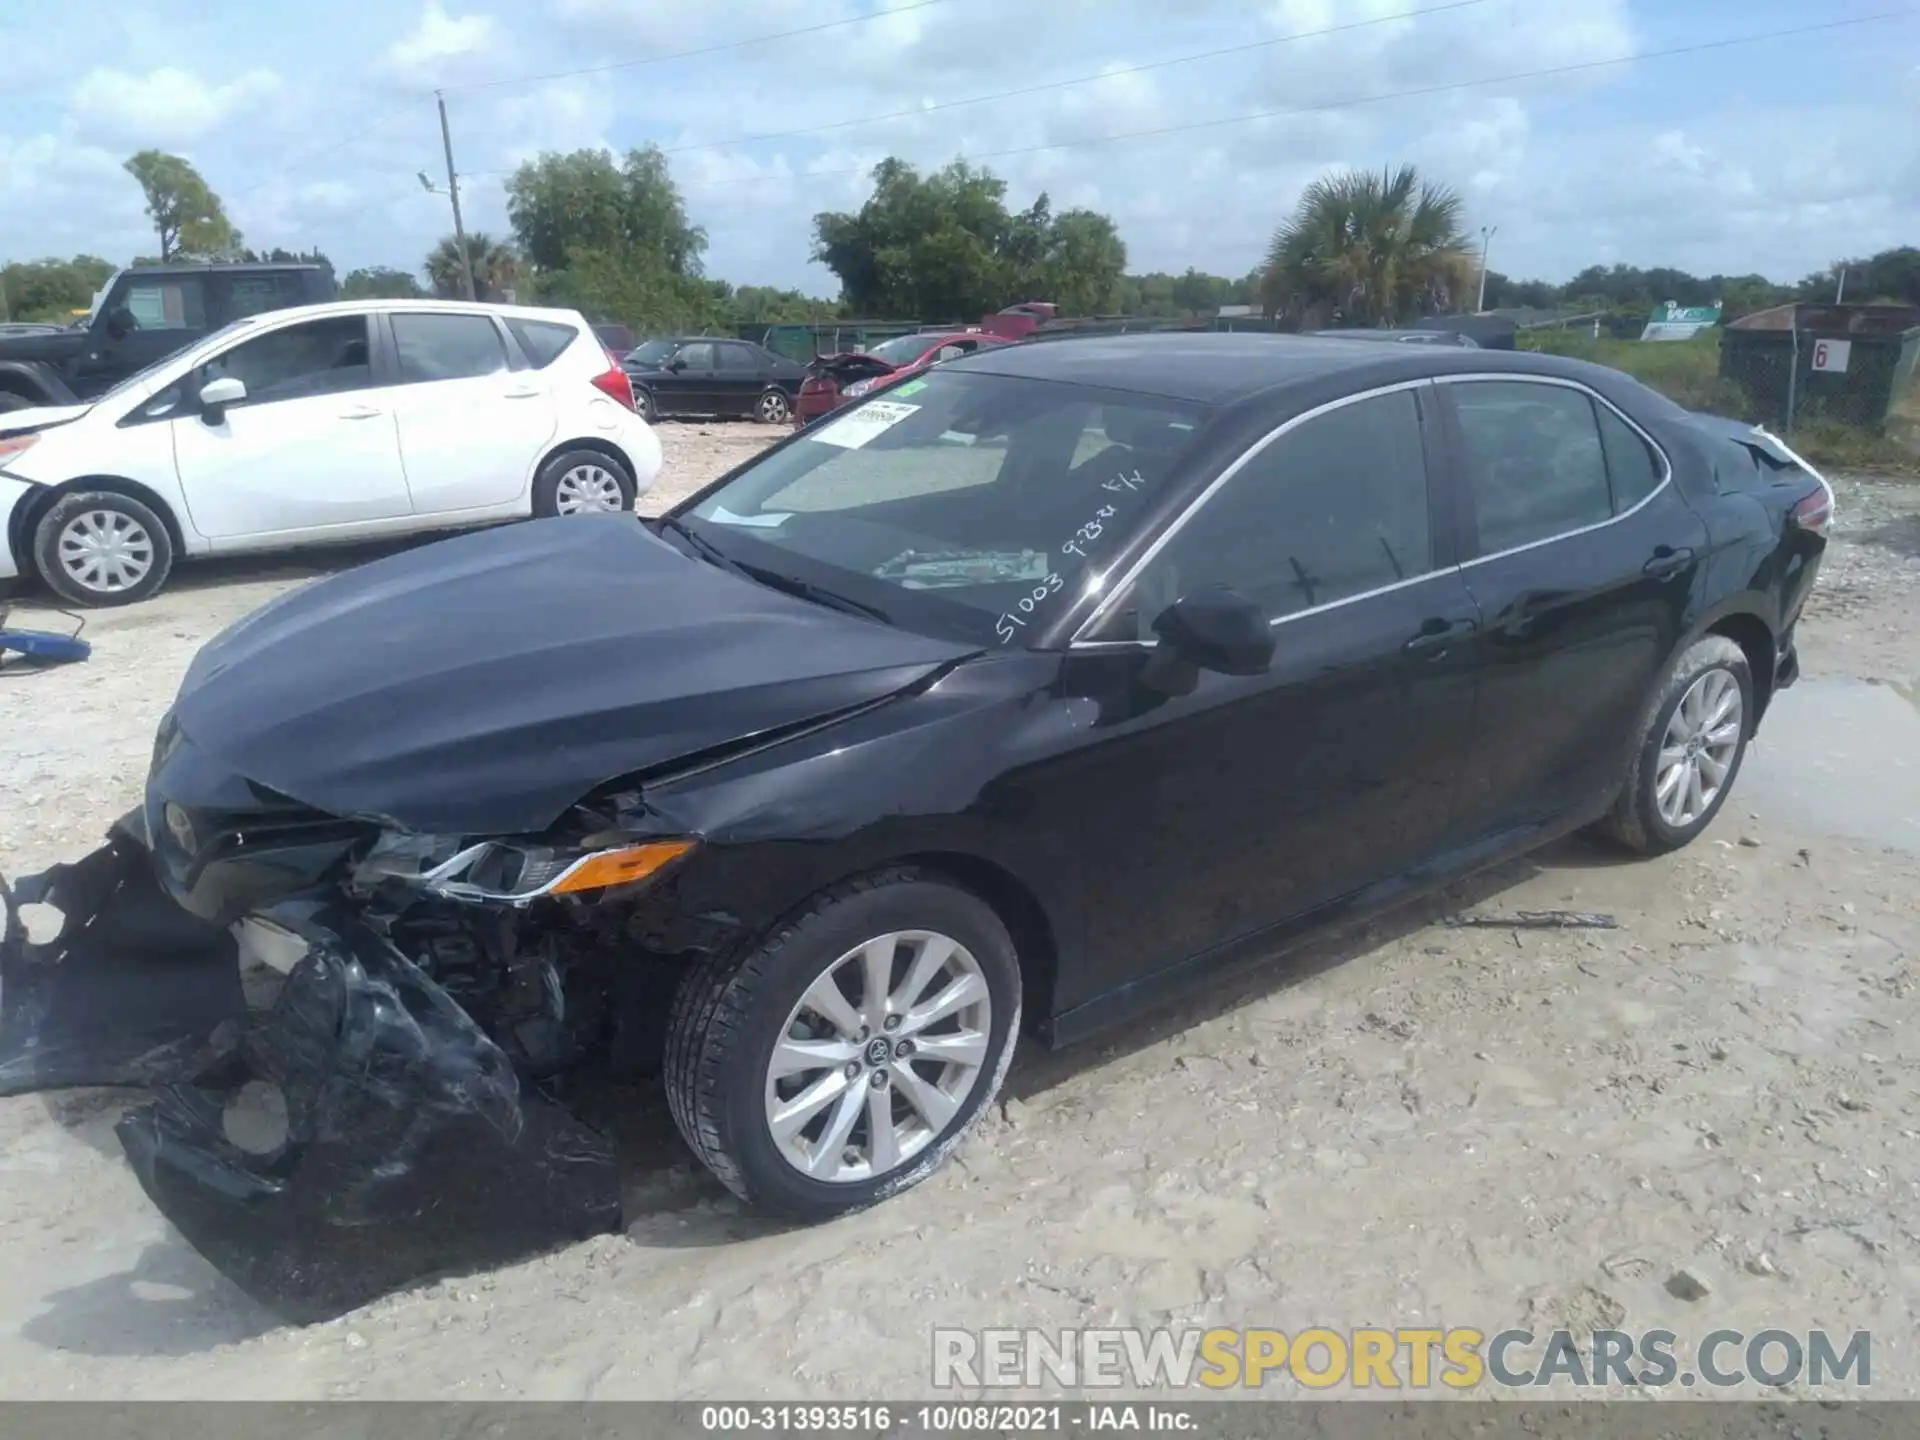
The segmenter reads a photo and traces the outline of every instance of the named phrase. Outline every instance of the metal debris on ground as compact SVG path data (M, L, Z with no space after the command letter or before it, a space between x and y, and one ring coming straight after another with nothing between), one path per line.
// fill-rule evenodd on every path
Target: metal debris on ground
M1618 929L1618 922L1611 914L1550 910L1546 911L1522 911L1506 916L1458 914L1445 917L1442 922L1448 928L1575 929Z

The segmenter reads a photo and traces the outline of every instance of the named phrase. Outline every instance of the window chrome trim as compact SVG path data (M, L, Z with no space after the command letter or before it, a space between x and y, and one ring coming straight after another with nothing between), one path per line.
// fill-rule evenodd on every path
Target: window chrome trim
M1151 640L1085 640L1080 638L1104 619L1112 606L1207 502L1268 447L1288 433L1311 420L1362 401L1389 394L1431 387L1436 378L1431 376L1396 382L1335 399L1288 419L1255 442L1194 497L1111 587L1070 638L1068 649L1153 646ZM1269 623L1274 625L1408 585L1457 569L1452 567L1445 571L1432 571L1392 585L1299 611Z
M1563 377L1506 372L1475 372L1434 377L1436 384L1447 384L1484 382L1538 384L1573 390L1604 406L1638 435L1659 460L1662 472L1655 487L1628 510L1591 524L1464 561L1459 568L1464 571L1482 564L1597 531L1629 518L1648 505L1672 484L1675 472L1670 457L1646 430L1604 396L1581 382ZM1601 441L1604 465L1604 437Z

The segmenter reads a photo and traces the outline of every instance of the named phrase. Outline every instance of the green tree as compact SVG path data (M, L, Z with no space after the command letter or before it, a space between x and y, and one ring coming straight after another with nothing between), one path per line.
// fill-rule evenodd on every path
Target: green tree
M341 285L342 299L406 299L421 298L427 294L413 273L386 266L361 267L349 273ZM464 295L457 269L453 277L455 295ZM457 252L448 241L449 261L457 260Z
M520 273L520 257L511 246L480 231L466 234L466 250L471 263L477 300L500 301L516 286ZM465 293L459 246L454 236L445 236L428 255L423 267L431 283L432 293L440 298L464 298Z
M890 157L875 168L873 192L857 213L822 212L814 217L814 255L841 280L843 310L870 317L970 321L1019 301L1050 299L1069 313L1093 313L1116 303L1126 250L1108 217L1080 209L1054 215L1044 193L1025 212L1009 213L1005 201L1005 181L958 160L925 177L903 160Z
M50 258L38 261L10 263L0 269L0 320L69 322L77 311L85 310L100 287L105 284L115 267L108 261L89 255L78 255L69 260Z
M1274 232L1262 274L1262 302L1268 316L1285 315L1307 326L1328 322L1335 316L1366 325L1389 325L1459 304L1478 274L1462 225L1463 203L1451 189L1423 180L1412 165L1379 172L1353 170L1320 179L1306 189L1293 215Z
M127 159L123 167L141 185L146 201L146 212L156 228L160 246L160 258L164 263L184 256L222 257L239 250L242 237L226 216L220 201L194 167L181 157L154 150L144 150Z

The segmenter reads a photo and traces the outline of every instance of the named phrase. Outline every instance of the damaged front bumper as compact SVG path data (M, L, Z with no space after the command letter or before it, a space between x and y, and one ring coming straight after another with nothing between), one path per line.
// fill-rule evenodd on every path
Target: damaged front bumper
M250 1295L294 1321L323 1320L436 1273L496 1265L620 1227L618 1173L610 1141L522 1083L507 1055L450 996L362 919L339 908L311 904L275 917L306 946L269 1010L247 1014L233 936L186 913L158 885L146 845L124 824L91 856L0 888L0 1094L91 1084L152 1086L157 1097L121 1119L116 1131L146 1193L191 1244ZM35 943L20 908L37 902L63 912L60 934Z

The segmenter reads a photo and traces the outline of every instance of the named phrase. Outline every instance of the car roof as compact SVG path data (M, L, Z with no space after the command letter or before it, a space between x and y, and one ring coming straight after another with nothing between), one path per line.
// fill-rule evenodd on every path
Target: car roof
M156 265L140 265L129 267L122 273L143 275L198 274L214 272L241 274L263 272L282 273L290 271L318 272L327 267L311 262L181 262Z
M320 318L374 313L431 312L466 313L483 312L509 319L543 320L576 325L587 323L577 311L561 308L520 306L478 301L430 299L372 298L326 302L264 311L248 318L264 322L282 322L291 317Z
M1483 350L1448 345L1352 344L1335 338L1254 332L1161 332L1027 341L1002 347L989 347L945 363L942 369L1085 385L1225 407L1256 396L1269 401L1286 391L1316 389L1337 376L1354 390L1447 373L1546 375L1616 386L1627 377L1591 363L1532 352Z

